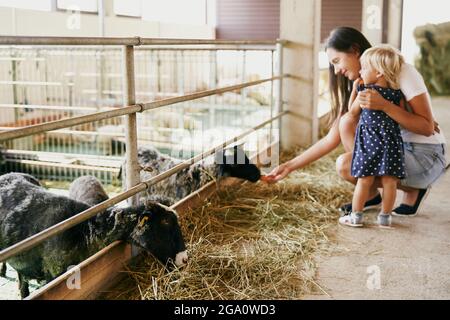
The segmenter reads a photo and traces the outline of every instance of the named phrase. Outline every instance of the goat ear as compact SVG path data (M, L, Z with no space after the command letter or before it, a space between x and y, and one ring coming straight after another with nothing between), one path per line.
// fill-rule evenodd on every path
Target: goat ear
M125 219L124 215L124 211L122 209L116 208L118 209L113 209L112 213L114 214L116 224L121 223L123 223Z
M145 203L145 209L151 212L153 212L160 207L158 203L156 201L150 200L146 200Z

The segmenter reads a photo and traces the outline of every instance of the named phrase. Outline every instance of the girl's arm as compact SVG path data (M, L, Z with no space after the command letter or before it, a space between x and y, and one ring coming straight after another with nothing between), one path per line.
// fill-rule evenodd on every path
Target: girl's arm
M358 98L358 92L357 90L360 83L362 81L360 77L354 81L353 85L353 89L349 100L348 111L349 109L349 114L355 117L359 116L361 111L360 102Z
M352 116L357 117L360 115L361 109L360 102L357 96L350 105L349 108L349 112Z
M380 110L384 112L403 127L409 131L426 136L431 136L435 130L435 123L432 115L430 102L427 93L424 93L413 98L408 103L412 109L413 113L411 113L386 100L375 90L366 90L358 95L362 107L372 110Z

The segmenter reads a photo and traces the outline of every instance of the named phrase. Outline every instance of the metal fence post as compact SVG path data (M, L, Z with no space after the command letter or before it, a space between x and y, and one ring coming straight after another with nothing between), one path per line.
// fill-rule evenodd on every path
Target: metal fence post
M246 113L245 109L246 95L247 93L245 88L244 88L240 91L241 95L241 108L239 116L240 116L241 122L241 127L245 127L245 123ZM242 53L242 76L241 74L243 84L246 80L246 50L243 50Z
M136 113L133 113L126 116L125 126L126 148L126 191L138 184L140 180L137 157L137 136ZM123 78L124 106L135 105L135 85L134 62L134 47L131 45L127 45L123 47L123 70L124 74ZM137 205L139 196L136 195L128 199L128 203L131 205Z
M282 92L283 86L283 45L281 41L278 41L276 45L276 50L278 54L277 57L276 76L280 76L280 79L278 81L277 94L276 107L277 113L281 113L283 110L283 90ZM278 126L279 138L278 136L279 144L279 149L282 150L282 120L283 119L279 118L278 122Z
M218 80L217 79L218 70L217 61L217 50L211 50L209 59L210 57L209 87L213 89L216 89ZM217 96L211 96L209 100L210 104L209 109L209 123L208 128L204 128L206 129L215 128L216 124L216 110L215 105L217 105Z

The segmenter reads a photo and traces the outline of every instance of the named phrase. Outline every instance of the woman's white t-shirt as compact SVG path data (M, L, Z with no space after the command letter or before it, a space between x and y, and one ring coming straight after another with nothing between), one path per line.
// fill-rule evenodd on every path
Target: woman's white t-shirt
M405 62L402 66L399 78L400 89L408 102L415 97L424 93L426 93L431 105L430 97L422 76L416 69L415 67ZM445 136L441 133L435 133L429 137L411 132L403 128L402 129L402 135L403 141L408 142L420 143L435 144L439 144L446 143Z

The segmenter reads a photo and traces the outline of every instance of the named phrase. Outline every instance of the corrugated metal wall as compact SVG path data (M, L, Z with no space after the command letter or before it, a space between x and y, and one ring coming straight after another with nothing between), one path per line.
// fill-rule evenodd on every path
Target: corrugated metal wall
M234 40L243 39L250 40L271 39L275 39L279 37L279 28L280 0L217 0L217 26L216 35L217 39L230 39ZM362 0L322 0L322 14L321 41L324 41L332 29L338 26L346 25L361 29L362 17Z
M362 0L322 0L322 14L321 37L321 43L325 40L329 34L331 30L338 26L349 26L361 30L362 24Z
M217 0L217 26L216 35L217 39L250 40L261 40L259 39L269 40L278 38L279 32L280 0Z

